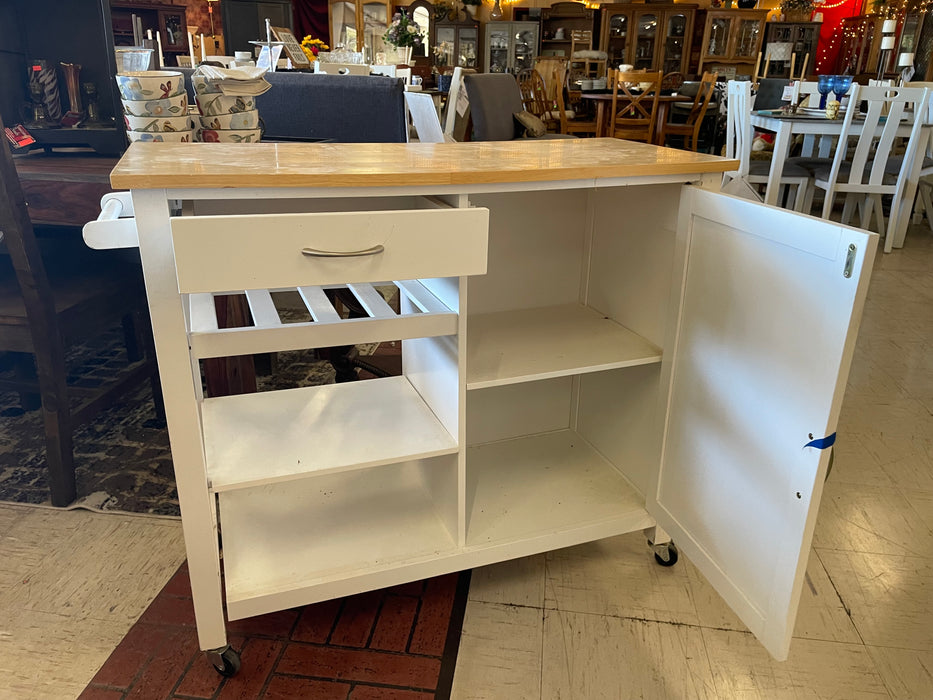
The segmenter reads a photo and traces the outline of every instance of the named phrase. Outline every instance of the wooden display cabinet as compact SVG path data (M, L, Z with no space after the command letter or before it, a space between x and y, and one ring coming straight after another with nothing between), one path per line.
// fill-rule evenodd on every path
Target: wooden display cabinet
M767 75L763 73L765 61L768 57L768 47L777 44L790 44L790 53L794 58L795 72L798 76L804 61L808 56L807 69L811 74L816 72L817 48L822 22L767 22L762 48L762 66L760 76L768 78L790 78L791 59L783 60L776 60L772 55Z
M722 77L732 77L737 74L752 74L761 48L768 10L712 10L707 13L700 53L698 72L715 71Z
M591 31L592 41L590 45L582 47L578 44L576 50L594 48L598 39L598 11L588 8L583 3L573 2L556 2L551 7L542 9L541 18L541 54L570 57L572 50L572 35L575 30Z
M155 2L128 2L121 0L111 0L111 21L115 46L135 46L133 27L133 16L139 17L143 35L149 30L159 35L166 65L177 65L175 55L189 53L186 14L186 6Z
M442 48L441 52L435 58L435 65L440 72L458 67L477 69L480 65L482 54L480 22L468 16L464 19L453 19L445 18L437 21L434 28L435 38L435 45Z
M628 4L603 5L599 48L608 54L609 66L617 68L620 64L631 64L638 70L643 69L655 71L688 73L693 29L697 5L671 4L638 5Z

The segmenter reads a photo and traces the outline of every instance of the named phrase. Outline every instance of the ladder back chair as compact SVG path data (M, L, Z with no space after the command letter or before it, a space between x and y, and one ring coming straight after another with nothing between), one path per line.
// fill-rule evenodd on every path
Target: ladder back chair
M654 143L656 117L663 73L659 72L631 72L611 71L610 80L612 87L612 98L610 116L609 136L616 138Z
M668 136L683 136L684 148L695 152L698 150L699 134L714 93L718 77L718 73L704 72L685 123L677 123L667 122L662 125L662 133L659 138L659 143L664 145Z

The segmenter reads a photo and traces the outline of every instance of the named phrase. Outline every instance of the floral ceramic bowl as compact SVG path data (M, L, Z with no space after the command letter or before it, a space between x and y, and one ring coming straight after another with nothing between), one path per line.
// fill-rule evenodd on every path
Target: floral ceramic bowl
M171 132L147 132L129 131L127 134L131 142L190 142L194 141L194 133L191 129L187 131Z
M249 110L244 112L239 112L209 116L200 116L200 123L203 129L219 129L232 130L253 129L259 126L259 114L257 110Z
M129 116L146 117L179 117L188 114L188 98L186 92L179 95L165 99L151 100L121 100L123 105L125 114Z
M117 74L116 79L121 96L125 100L154 100L163 99L179 95L184 92L184 81L181 73L173 71L141 71Z
M201 75L192 75L191 78L192 84L196 95L209 94L221 94L220 82Z
M200 114L203 116L213 116L217 115L250 111L255 109L255 99L251 96L228 96L221 94L208 94L206 95L197 95L196 99Z
M137 116L124 115L124 119L127 131L148 132L174 132L189 131L196 127L195 119L188 116L171 117Z
M197 132L198 141L209 142L246 143L256 143L260 141L261 131L259 128L242 130L218 129L202 129Z

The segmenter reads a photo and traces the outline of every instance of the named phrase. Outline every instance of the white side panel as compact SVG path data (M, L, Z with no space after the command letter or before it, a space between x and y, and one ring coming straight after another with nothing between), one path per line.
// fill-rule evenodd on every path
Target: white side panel
M591 274L585 293L585 302L645 338L658 347L663 347L670 297L671 269L681 185L658 185L639 187L626 187L598 190L593 194L594 214L594 234L590 265Z
M570 428L572 377L568 377L499 386L467 392L467 444L472 445L534 434Z
M487 274L470 281L470 314L477 314L578 302L580 298L580 279L583 262L584 232L587 191L582 190L477 195L469 197L472 204L490 209Z
M619 469L641 494L646 494L659 466L661 421L655 412L647 408L658 405L660 364L653 364L585 375L581 376L577 416L577 430L598 452Z
M671 379L662 463L656 487L648 497L648 509L772 654L779 661L787 656L830 451L807 446L812 440L834 435L877 240L875 235L720 194L685 188L679 242L684 284L675 293L679 307L665 353L662 382ZM843 275L850 257L850 276Z

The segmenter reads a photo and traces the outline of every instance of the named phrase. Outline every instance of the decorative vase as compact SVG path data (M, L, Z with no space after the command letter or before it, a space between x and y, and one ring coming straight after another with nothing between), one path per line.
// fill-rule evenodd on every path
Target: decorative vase
M740 9L755 9L758 3L758 0L737 0L737 4Z
M464 8L471 18L475 19L477 14L478 9L478 5L468 4L464 4Z
M411 63L412 47L396 47L386 46L386 63L389 65L407 65Z
M69 102L69 111L62 120L63 125L75 127L82 121L84 115L81 98L80 89L80 72L82 67L80 64L61 62L60 64L65 80Z

